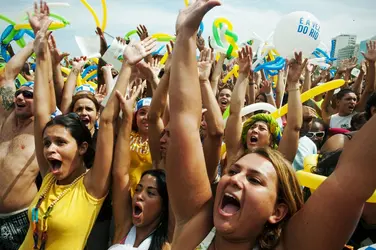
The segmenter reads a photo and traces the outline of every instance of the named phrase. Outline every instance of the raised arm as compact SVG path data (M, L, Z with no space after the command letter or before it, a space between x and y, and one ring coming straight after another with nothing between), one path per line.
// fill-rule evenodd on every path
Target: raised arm
M161 159L160 148L160 137L162 132L165 127L164 123L163 118L164 113L168 104L168 94L170 75L171 63L173 43L170 41L171 45L167 45L168 54L169 54L168 58L165 64L164 73L157 88L154 93L153 96L148 115L148 122L149 126L148 131L149 145L153 163L154 168L158 168Z
M286 81L285 70L280 70L278 73L278 82L276 88L276 107L279 108L281 107L281 102L282 104L283 97L285 90L285 85Z
M70 109L74 92L77 82L78 77L81 73L81 71L85 64L85 59L81 58L76 61L73 62L73 66L69 74L66 82L63 89L62 98L60 105L60 109L63 114L68 114L70 111Z
M376 166L376 155L373 150L376 146L376 136L374 132L376 125L376 117L372 117L362 128L345 147L335 170L319 188L313 193L304 206L289 222L286 231L286 249L304 249L308 250L323 249L342 249L344 245L353 233L361 216L364 204L376 189Z
M0 79L0 88L11 88L15 92L15 88L14 81L18 74L19 74L28 58L32 55L33 51L33 42L30 42L14 56L12 57L6 65L4 69L4 71Z
M118 135L115 148L114 160L112 172L112 195L114 223L115 229L114 236L112 242L114 244L119 243L128 233L132 226L132 202L130 192L130 184L129 171L131 159L130 148L130 137L132 126L133 110L136 99L141 90L141 83L137 88L132 97L128 101L124 98L122 93L116 90L116 96L120 102L120 106L123 113L121 125L119 129Z
M216 62L214 70L210 80L211 87L214 94L216 95L218 91L218 83L220 79L221 75L223 71L223 65L226 58L226 54L222 53L220 53L220 56L217 62Z
M270 105L276 106L276 105L273 94L272 86L272 82L267 80L266 79L263 83L262 88L261 87L260 92L265 93L267 99L267 103L272 104Z
M61 106L60 105L62 99L64 84L64 79L61 72L61 67L60 63L65 57L69 56L69 53L61 53L57 47L56 42L54 36L51 35L49 41L49 47L51 55L52 70L53 76L53 81L56 99L57 106Z
M201 119L201 110L202 106L196 59L196 33L204 15L211 9L220 3L216 1L199 0L197 1L192 1L190 6L180 12L176 24L176 31L177 35L172 62L170 80L169 96L170 100L170 143L167 155L167 184L172 208L175 214L177 227L174 237L174 244L178 245L181 241L179 237L187 224L192 219L201 212L207 213L206 216L209 216L211 207L210 202L212 195L206 169L204 156L200 139L199 131ZM210 229L211 225L206 225L201 222L200 228L196 228L203 234L207 233ZM192 239L194 242L198 238L192 233Z
M363 80L366 72L367 65L366 67L366 64L364 60L361 64L360 72L355 82L351 87L351 88L357 96L358 97L362 96L361 95L362 87Z
M307 59L303 60L301 51L299 54L295 53L295 59L290 60L288 63L289 71L287 79L288 104L290 112L287 115L287 124L283 131L283 135L280 142L279 146L279 150L285 157L285 158L291 162L293 162L298 148L299 140L299 135L303 120L303 116L302 105L300 97L300 88L299 79L302 72L306 66Z
M306 67L305 68L305 74L303 87L302 89L302 93L304 93L310 89L311 89L312 85L312 74L314 71L316 67L311 64L308 63Z
M365 111L366 103L369 97L375 90L376 68L375 69L376 53L376 41L370 41L367 45L367 53L362 53L368 62L369 67L368 68L366 79L366 85L365 89L362 94L358 103L356 106L356 111L361 112Z
M36 56L36 70L35 74L34 97L34 129L35 147L37 159L41 175L43 177L48 173L49 169L49 165L44 156L43 151L44 151L43 132L45 126L50 120L50 98L46 98L50 93L48 78L48 71L50 66L48 59L48 37L50 33L47 30L52 21L47 19L41 20L42 28L37 33L34 42L34 49Z
M211 88L209 78L212 65L212 61L214 60L214 55L209 48L205 48L207 49L202 50L198 64L200 85L201 89L201 95L202 99L203 107L207 109L205 115L205 119L207 124L206 133L206 137L204 138L203 147L206 166L209 179L211 184L214 181L217 175L217 169L220 159L221 148L224 131L224 124L221 111L217 102L214 94Z
M241 142L242 120L241 114L241 110L244 106L244 102L248 81L248 77L250 73L251 64L252 60L252 51L250 46L247 46L240 51L239 52L239 76L236 83L231 97L230 110L230 114L226 124L225 133L225 139L227 154L227 158L230 159L228 162L231 162L231 159L236 156L242 150L243 146Z
M141 42L127 46L124 52L124 62L117 82L108 102L101 115L100 122L100 128L98 133L96 149L96 154L93 166L89 174L85 185L88 190L94 197L101 198L108 192L110 180L110 173L113 155L113 150L116 120L119 114L119 101L115 96L115 90L119 91L124 96L128 85L131 72L131 66L136 64L153 51L156 45L156 41L152 38L148 38Z

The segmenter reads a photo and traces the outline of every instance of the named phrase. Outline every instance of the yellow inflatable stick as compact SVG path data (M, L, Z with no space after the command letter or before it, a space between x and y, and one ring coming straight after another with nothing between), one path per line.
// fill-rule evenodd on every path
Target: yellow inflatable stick
M65 27L67 26L63 23L59 22L54 22L49 26L49 30L53 30L60 29ZM31 24L16 24L14 27L15 30L19 30L24 29L32 30L32 29L30 25Z
M163 65L164 65L167 60L169 55L168 56L168 52L166 52L160 61L160 64Z
M101 27L98 17L95 11L94 10L89 4L86 0L81 0L81 1L84 5L87 8L94 18L96 25L96 27Z
M170 42L171 40L175 41L176 38L173 36L167 35L169 34L159 33L155 33L157 34L153 34L152 37L156 39L159 42Z
M225 76L222 82L224 83L228 83L227 82L230 78L231 76L235 75L235 77L238 77L239 73L238 74L239 68L238 64L237 66L236 64L231 71L226 75L226 78Z
M336 89L344 85L345 81L343 80L334 80L324 84L311 89L302 94L301 95L301 101L302 103L316 96L331 90ZM287 114L288 110L288 106L287 104L285 105L275 112L271 114L275 119L279 118Z
M102 0L101 2L102 4L103 16L101 30L104 32L106 28L107 22L107 11L106 0Z
M297 171L296 174L300 184L303 186L307 187L314 191L315 190L325 181L327 177L311 173L306 172L301 170L302 171ZM376 203L376 190L371 197L366 201L369 203Z

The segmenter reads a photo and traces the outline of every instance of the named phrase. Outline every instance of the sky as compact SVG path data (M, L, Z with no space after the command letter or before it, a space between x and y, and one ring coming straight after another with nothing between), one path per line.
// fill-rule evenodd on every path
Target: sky
M376 0L370 0L251 0L222 0L223 5L212 10L204 19L205 30L204 37L211 35L211 27L214 20L218 17L225 17L233 23L234 30L239 36L239 41L245 41L255 37L254 32L263 39L267 39L274 30L277 24L282 17L294 11L308 11L317 17L321 25L321 40L326 46L330 47L331 38L341 34L356 34L358 42L368 39L376 35ZM174 34L176 18L179 10L184 7L184 0L107 0L108 20L106 32L113 36L124 36L127 32L136 28L138 24L146 24L150 34L157 33L163 33ZM87 37L95 35L95 23L91 14L79 0L50 0L51 3L60 2L69 3L71 7L52 7L51 12L61 15L71 22L70 26L54 32L58 46L62 51L69 52L75 56L80 56L80 51L75 41L75 36ZM33 4L33 0L0 0L1 7L0 13L20 23L26 12ZM95 10L101 22L102 18L101 0L87 0ZM9 25L0 19L0 32ZM111 43L112 39L107 35L107 42Z

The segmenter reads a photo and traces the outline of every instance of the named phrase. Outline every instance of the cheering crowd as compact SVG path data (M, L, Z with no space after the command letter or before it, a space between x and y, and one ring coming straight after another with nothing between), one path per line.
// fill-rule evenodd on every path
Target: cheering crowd
M84 57L69 59L58 48L54 37L48 29L51 23L48 5L44 2L35 5L34 13L29 15L29 21L36 38L5 62L0 63L0 250L55 250L188 249L213 250L236 249L281 250L356 249L376 243L376 203L366 202L376 189L376 117L376 64L376 41L369 41L357 78L350 74L357 65L357 59L348 59L340 63L334 75L311 64L298 51L279 73L276 82L267 79L262 71L252 72L253 54L251 46L242 46L238 58L227 58L223 53L216 59L213 50L197 32L203 17L213 8L221 4L219 0L197 0L179 13L176 23L176 40L167 44L168 58L164 65L160 64L161 56L152 56L157 44L143 24L138 27L139 41L128 41L117 37L119 43L126 44L121 69L117 71L100 57L97 64L96 88L89 84L77 85L77 80L86 68L96 63ZM305 160L315 154L317 160L309 172L328 177L315 191L301 185L295 172L305 169ZM255 103L268 103L277 108L288 103L288 113L278 122L269 112L261 110L242 116L242 108ZM329 91L302 103L300 94L335 79L344 79L345 84L339 89ZM108 47L101 29L97 27L102 57ZM222 81L235 65L239 65L239 76ZM27 81L19 84L20 75ZM63 66L71 71L62 72ZM227 111L227 121L222 118Z

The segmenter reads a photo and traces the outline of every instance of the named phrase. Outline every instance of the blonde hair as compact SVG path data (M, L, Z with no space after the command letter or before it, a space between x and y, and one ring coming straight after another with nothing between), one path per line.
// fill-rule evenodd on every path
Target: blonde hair
M287 214L285 216L282 220L275 224L266 223L263 232L258 238L258 242L260 249L264 250L271 249L275 249L279 241L284 225L295 213L301 209L304 203L302 191L297 178L290 162L287 161L281 153L268 147L263 148L257 148L253 149L248 153L253 153L263 157L270 161L274 167L277 174L278 181L277 186L277 204L282 203L286 204L288 208Z

